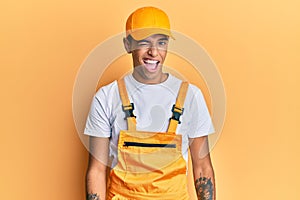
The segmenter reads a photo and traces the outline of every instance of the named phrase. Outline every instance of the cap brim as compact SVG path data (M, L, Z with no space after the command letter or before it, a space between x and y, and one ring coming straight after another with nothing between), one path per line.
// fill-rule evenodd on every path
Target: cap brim
M175 39L172 34L170 30L166 29L156 28L146 28L144 29L140 29L132 31L134 32L128 33L129 34L136 40L142 40L152 35L157 34L161 34L166 35L173 39L174 41Z

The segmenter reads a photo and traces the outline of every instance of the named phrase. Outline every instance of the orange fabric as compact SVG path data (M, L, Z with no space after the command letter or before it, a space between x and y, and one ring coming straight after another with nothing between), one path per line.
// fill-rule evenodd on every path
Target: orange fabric
M118 163L111 172L111 183L108 195L108 199L134 199L140 200L161 199L189 199L187 189L186 163L181 154L181 135L177 135L168 133L157 133L134 131L121 131L120 133L118 147ZM175 144L177 148L146 147L124 146L124 142L138 142L154 144ZM123 197L121 198L117 198L117 196Z
M184 104L184 103L188 88L188 83L186 82L182 82L176 101L174 110L181 113L182 115L182 111L179 109L182 109ZM179 122L177 120L171 119L169 124L168 131L169 132L175 133L176 131L177 126Z
M163 34L169 36L174 39L170 30L170 24L169 19L166 13L163 11L157 8L153 7L143 7L134 11L128 18L126 22L126 36L130 35L136 40L141 40L146 38L154 34Z
M148 200L159 199L172 200L177 199L188 200L189 196L187 188L186 163L182 155L181 149L182 139L181 135L177 135L173 132L157 133L159 132L148 132L132 130L122 130L119 135L118 150L118 164L111 170L110 177L110 185L107 194L107 199L112 200L127 200L131 199L140 200ZM119 81L119 90L123 90L127 87L123 87L124 81ZM127 92L124 91L119 93L122 95ZM182 105L184 100L180 97L181 101ZM124 96L121 98L123 102Z
M117 83L118 83L118 86L121 99L122 103L122 106L125 107L132 109L132 107L129 100L124 79L120 79ZM128 117L127 120L128 130L136 130L136 118L134 117Z

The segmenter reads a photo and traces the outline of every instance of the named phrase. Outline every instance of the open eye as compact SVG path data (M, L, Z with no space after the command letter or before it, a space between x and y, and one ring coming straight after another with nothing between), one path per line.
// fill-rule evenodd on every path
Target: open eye
M164 46L168 43L165 41L160 41L158 44L161 46Z
M158 48L162 49L166 49L168 45L168 41L166 40L160 40L162 41L158 41Z

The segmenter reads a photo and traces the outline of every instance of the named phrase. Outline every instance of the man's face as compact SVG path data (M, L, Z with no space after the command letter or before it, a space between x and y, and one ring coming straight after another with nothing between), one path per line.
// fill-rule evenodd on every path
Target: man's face
M129 50L132 54L134 69L133 76L139 81L145 83L158 83L162 82L164 74L162 72L162 67L167 54L168 43L169 39L168 36L160 34L154 34L142 40L137 41L133 39L129 41Z

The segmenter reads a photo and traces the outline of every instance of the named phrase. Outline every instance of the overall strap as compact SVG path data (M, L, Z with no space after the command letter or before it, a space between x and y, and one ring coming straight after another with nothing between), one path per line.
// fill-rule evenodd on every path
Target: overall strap
M128 96L124 79L122 78L117 81L119 90L120 98L121 98L123 111L125 112L125 119L127 120L128 130L136 131L136 118L133 113L134 108L134 104L132 103L130 103Z
M188 88L188 82L182 82L180 87L176 101L177 102L173 105L172 110L173 113L171 118L170 119L169 127L168 128L168 132L173 133L177 132L176 131L177 125L181 123L179 119L180 117L183 113L184 109L183 107L184 103Z

